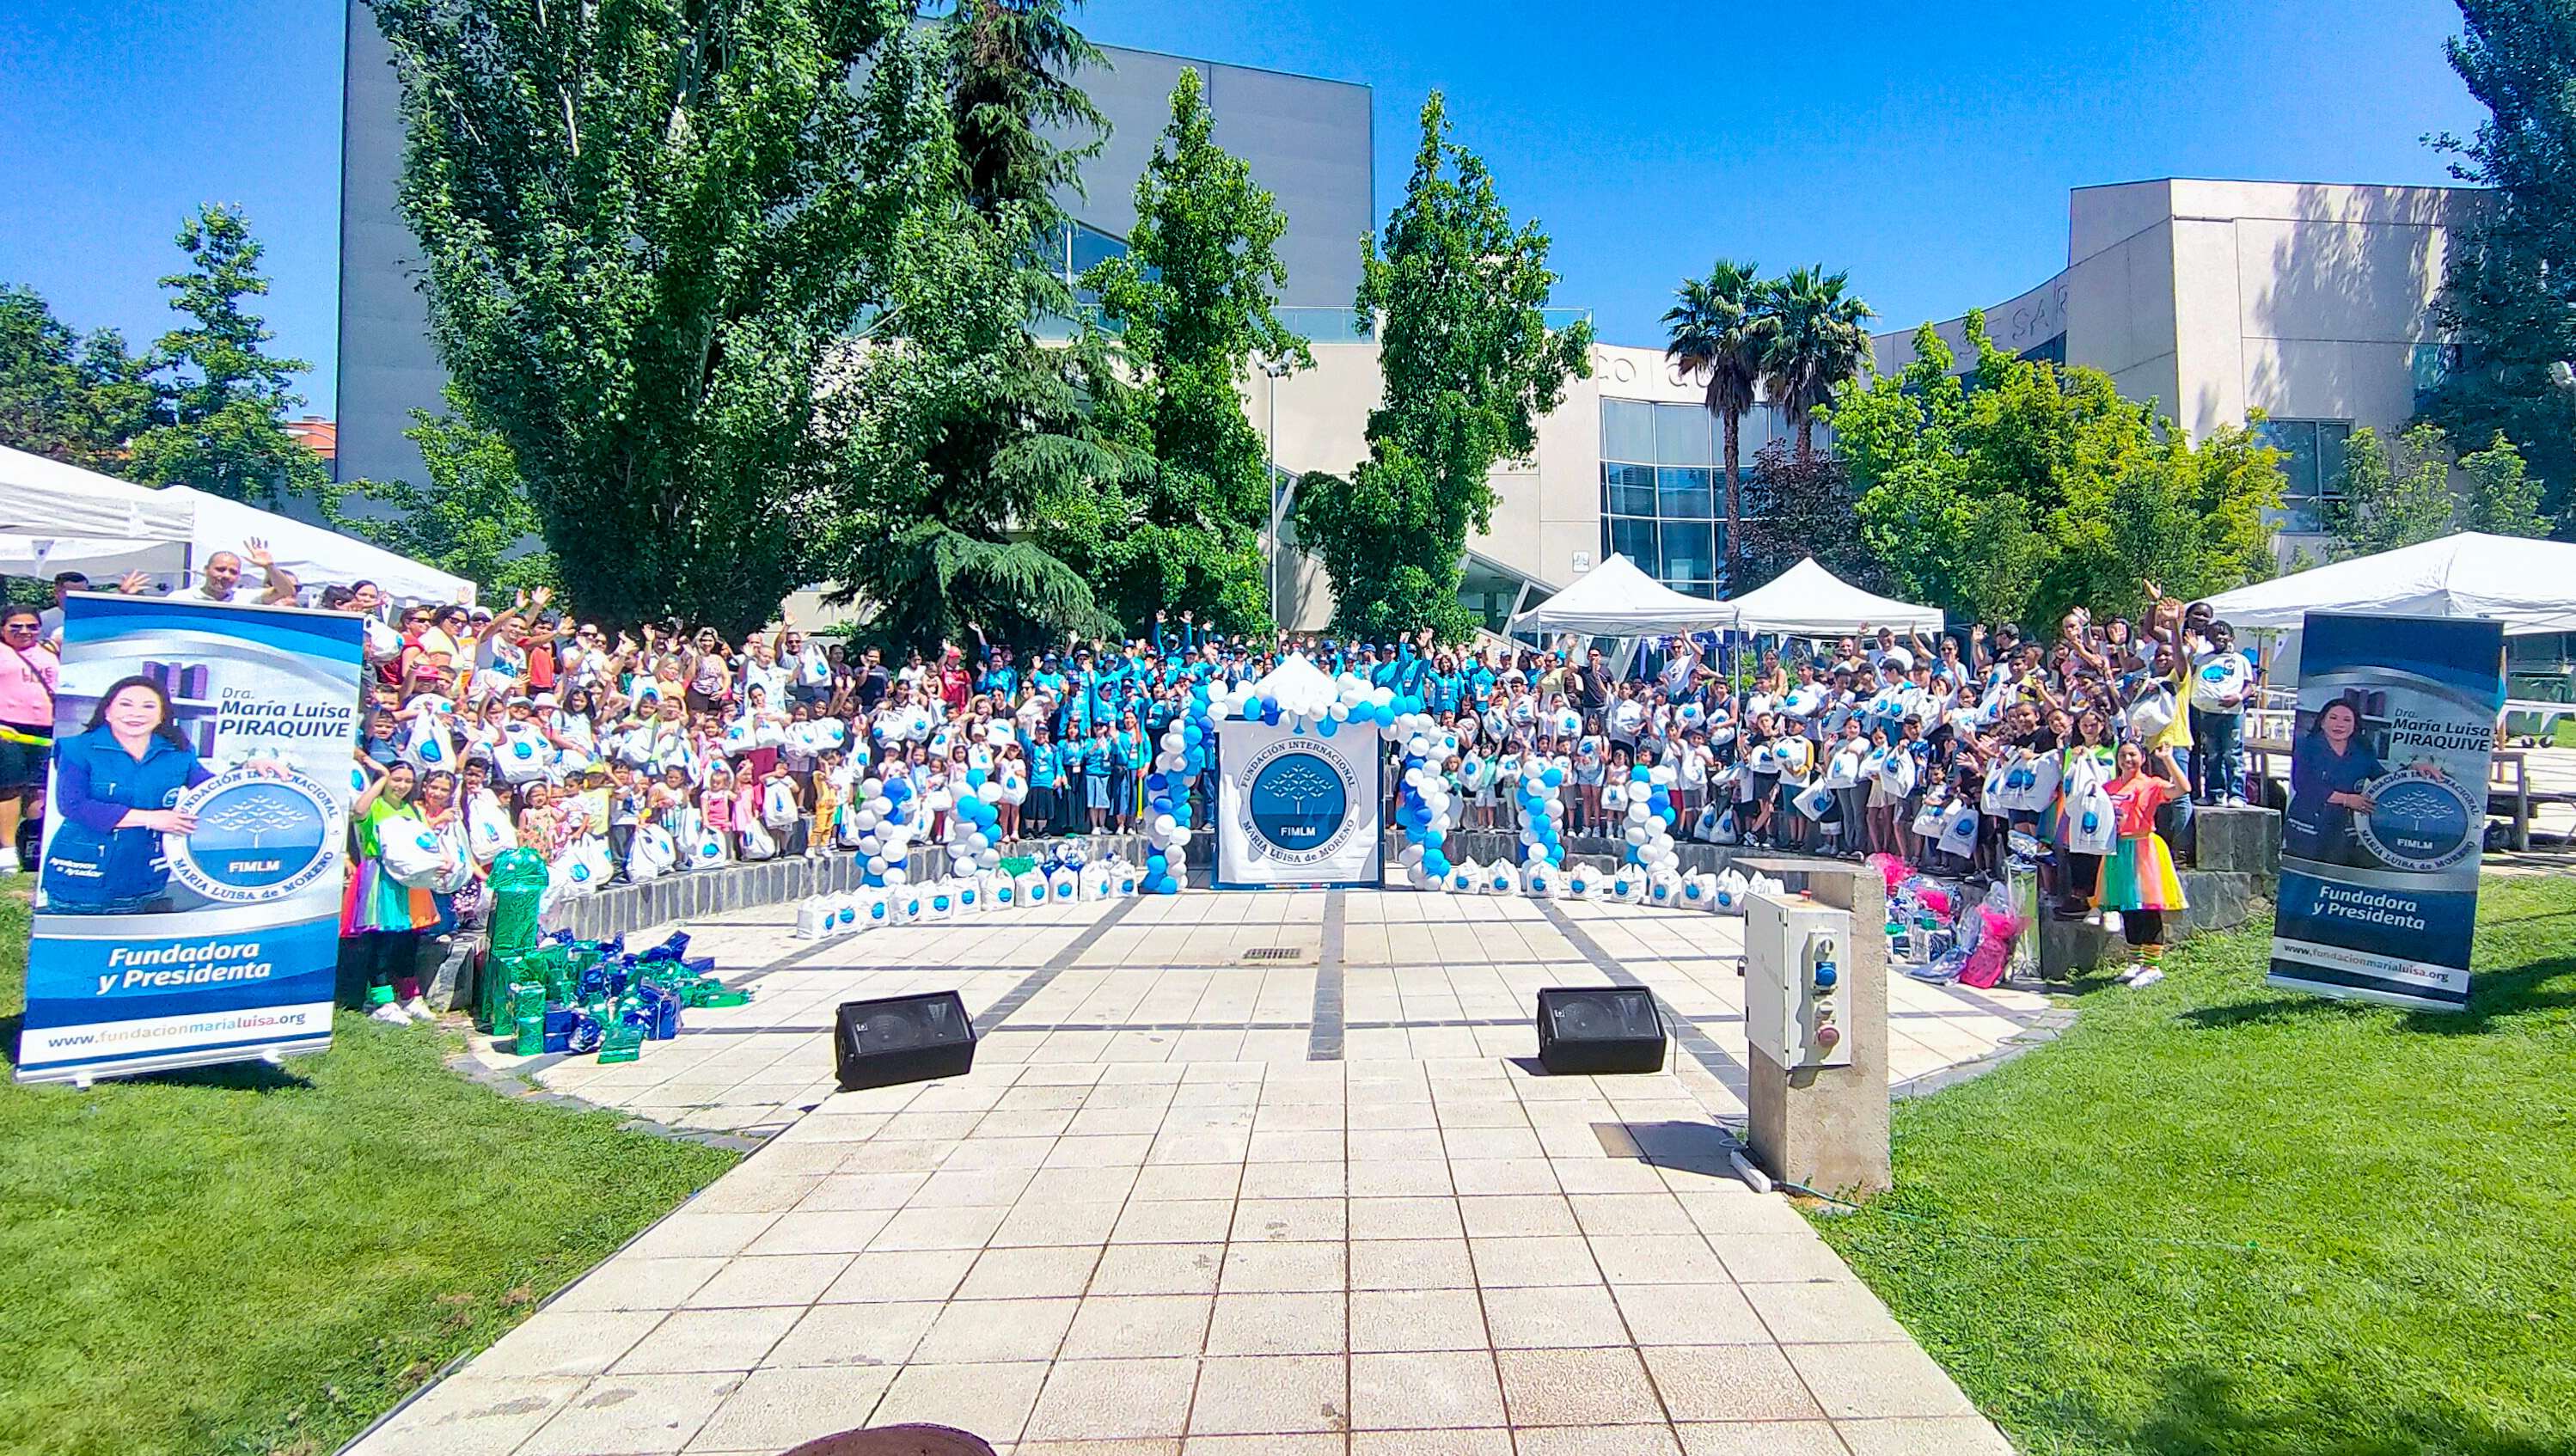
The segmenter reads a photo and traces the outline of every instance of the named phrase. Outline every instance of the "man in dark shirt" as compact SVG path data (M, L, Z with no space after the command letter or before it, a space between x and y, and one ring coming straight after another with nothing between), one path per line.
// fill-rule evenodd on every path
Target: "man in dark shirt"
M1574 676L1582 713L1588 718L1606 714L1613 684L1604 663L1603 653L1598 647L1588 650L1585 665L1575 671Z
M889 691L890 676L883 664L881 650L871 647L866 653L863 666L858 676L857 693L859 704L863 710L874 711Z

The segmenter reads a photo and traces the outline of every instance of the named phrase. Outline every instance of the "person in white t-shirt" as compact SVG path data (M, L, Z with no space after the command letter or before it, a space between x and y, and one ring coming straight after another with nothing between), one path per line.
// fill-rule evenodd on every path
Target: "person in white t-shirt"
M276 564L263 539L246 539L243 552L217 551L205 560L201 583L171 592L170 601L225 603L249 603L254 600L241 594L239 589L246 562L262 571L267 588L256 600L256 604L292 604L300 587L293 573Z

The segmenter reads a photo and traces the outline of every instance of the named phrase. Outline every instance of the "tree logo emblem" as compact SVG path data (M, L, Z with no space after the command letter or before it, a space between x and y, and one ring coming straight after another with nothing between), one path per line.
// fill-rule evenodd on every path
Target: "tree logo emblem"
M2370 784L2369 793L2375 807L2354 825L2364 846L2386 867L2423 874L2449 867L2474 854L2480 846L2478 818L2472 814L2467 794L2438 771L2423 767L2388 775Z
M319 783L300 773L253 772L237 769L213 777L188 794L177 807L196 816L197 830L184 838L169 834L164 840L175 882L212 901L227 904L261 903L287 898L337 870L341 860L341 811L335 799Z
M1349 811L1349 793L1343 774L1328 760L1308 750L1278 753L1254 769L1246 797L1249 818L1258 836L1279 851L1302 856L1322 849L1339 838Z

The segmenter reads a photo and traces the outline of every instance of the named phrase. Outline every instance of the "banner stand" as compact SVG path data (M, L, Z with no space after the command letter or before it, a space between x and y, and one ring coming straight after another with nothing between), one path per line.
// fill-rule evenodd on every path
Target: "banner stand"
M2495 728L2503 703L2502 625L2493 620L2309 613L2305 621L2269 985L2447 1013L2466 1010Z
M67 601L44 839L38 866L16 1080L71 1082L320 1051L330 1043L349 843L363 621L348 613L75 593Z

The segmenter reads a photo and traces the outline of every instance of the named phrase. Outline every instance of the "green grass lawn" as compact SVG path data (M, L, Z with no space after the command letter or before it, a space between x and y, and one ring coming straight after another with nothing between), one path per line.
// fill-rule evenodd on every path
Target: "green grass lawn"
M733 1153L619 1130L615 1118L513 1100L462 1080L441 1063L454 1038L431 1028L396 1029L344 1014L327 1054L291 1061L283 1072L252 1065L73 1088L0 1086L0 1450L55 1456L330 1452L456 1355L488 1344L548 1295L731 1165ZM0 895L0 964L23 967L29 913L24 892ZM14 1051L23 976L0 986L0 1050Z
M2133 994L2113 983L2083 996L2080 1023L2062 1038L1979 1080L1899 1108L1895 1126L1896 1191L1857 1215L1819 1218L1823 1231L1987 1412L2030 1453L2144 1452L2223 1456L2542 1456L2576 1452L2576 877L2488 878L2483 897L2471 1014L2445 1017L2319 1000L2263 985L2269 922L2177 948L2166 984Z

